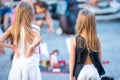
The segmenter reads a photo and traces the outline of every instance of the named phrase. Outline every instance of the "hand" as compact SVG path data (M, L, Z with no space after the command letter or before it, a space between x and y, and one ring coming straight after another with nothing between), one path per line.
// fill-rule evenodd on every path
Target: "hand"
M25 58L29 58L31 56L29 54L25 54Z
M31 51L32 50L28 49L25 55L25 58L29 58L30 56Z
M15 54L17 51L17 46L16 45L12 45L11 48Z
M53 28L48 28L48 30L46 30L50 33L53 32Z
M73 76L70 76L70 79L68 80L75 80L77 79Z
M31 57L32 53L34 52L33 49L29 48L26 53L25 56L25 58L27 58Z
M4 54L5 52L4 48L0 47L0 56Z
M20 54L19 53L15 53L15 57L18 58L20 57Z

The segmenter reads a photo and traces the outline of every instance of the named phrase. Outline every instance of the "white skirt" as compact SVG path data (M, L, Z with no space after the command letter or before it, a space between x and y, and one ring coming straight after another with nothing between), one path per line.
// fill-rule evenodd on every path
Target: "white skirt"
M86 66L85 64L78 76L78 79L76 80L100 80L100 77L97 71L97 70L93 64L87 64Z
M25 58L21 57L18 59L14 57L11 70L10 71L9 75L8 80L42 80L42 79L39 67L39 59L38 59L36 54L34 55L33 56L29 58Z

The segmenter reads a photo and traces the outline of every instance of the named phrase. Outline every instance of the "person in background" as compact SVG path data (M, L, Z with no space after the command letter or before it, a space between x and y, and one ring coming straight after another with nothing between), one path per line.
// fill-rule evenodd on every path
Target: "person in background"
M15 20L16 10L16 5L14 5L14 6L11 18L11 24L13 24ZM27 1L33 4L37 1L35 0L19 0L20 2L25 1Z
M7 30L8 27L11 22L10 19L10 15L12 11L11 12L11 7L10 7L4 4L7 3L3 0L0 0L0 26L3 32Z
M107 2L108 2L110 7L114 9L117 9L119 12L120 8L120 3L119 3L115 0L107 0Z
M48 9L48 4L47 3L43 1L38 0L36 1L38 2L34 3L35 13L38 14L37 18L38 16L39 18L39 14L43 14L45 16L45 20L39 19L37 19L33 22L36 24L40 26L40 27L45 24L46 24L47 21L48 26L48 30L46 31L51 32L53 32L53 22Z
M102 0L87 0L86 3L85 8L90 10L91 12L95 14L98 9L99 11L98 3Z
M99 2L102 0L88 0L87 3L93 7L97 7Z
M58 50L54 50L54 51L50 53L50 68L59 67L61 66L58 64L58 57L57 57L59 53Z
M16 11L15 20L13 24L7 29L7 31L0 36L0 48L3 47L10 48L14 50L14 55L12 63L12 66L9 75L8 80L42 80L42 79L39 67L39 59L38 46L42 40L40 33L39 35L39 30L32 26L32 24L34 17L34 9L33 5L29 2L25 1L23 1L17 6ZM11 40L11 44L9 44L5 42L8 38L9 39Z
M62 29L64 33L71 34L75 34L75 23L77 16L78 13L80 9L77 7L77 3L76 0L58 0L57 13L59 17L60 26Z
M66 61L62 59L63 60L58 60L58 56L59 52L57 49L55 50L54 51L50 53L50 61L49 59L50 63L50 69L58 68L61 69L61 67L65 67L66 65Z
M79 12L78 17L76 23L76 35L72 38L71 42L70 57L69 64L69 68L70 74L69 72L70 80L100 80L100 77L96 68L93 64L88 53L88 50L94 51L98 52L99 58L101 62L101 55L102 57L101 50L101 44L99 39L97 35L96 28L96 22L95 15L93 13L86 9L84 9Z

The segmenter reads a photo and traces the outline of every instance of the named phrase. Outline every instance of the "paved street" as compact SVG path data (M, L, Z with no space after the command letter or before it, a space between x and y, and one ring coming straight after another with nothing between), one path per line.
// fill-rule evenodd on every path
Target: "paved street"
M111 76L115 78L115 80L119 80L120 76L120 67L119 69L120 63L120 46L119 48L120 44L120 20L115 20L117 21L101 21L97 22L98 24L97 23L97 28L98 34L101 40L102 45L102 49L103 61L107 61L111 62L108 64L104 64L104 66L106 73L105 75ZM69 58L69 54L66 43L66 39L70 37L71 37L71 35L61 34L63 35L58 35L54 32L55 33L47 33L47 27L42 27L41 30L42 35L43 39L43 41L47 43L49 53L50 52L54 50L54 49L58 49L60 53L58 57L60 59L65 59L68 63ZM6 52L6 54L2 56L0 56L0 80L7 80L7 78L11 64L10 57L10 52L11 54L10 50L7 49ZM42 74L43 80L68 80L69 78L68 79L68 74L64 73L58 73L54 74L56 73L50 74L51 73L42 72ZM56 30L59 26L59 25L58 21L54 21L54 24L55 32Z

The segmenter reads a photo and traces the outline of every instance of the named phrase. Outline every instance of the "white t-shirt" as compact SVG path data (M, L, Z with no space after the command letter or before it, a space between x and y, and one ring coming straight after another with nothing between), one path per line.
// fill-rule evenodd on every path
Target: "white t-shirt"
M52 55L51 56L51 65L57 64L58 60L56 55L54 54Z

